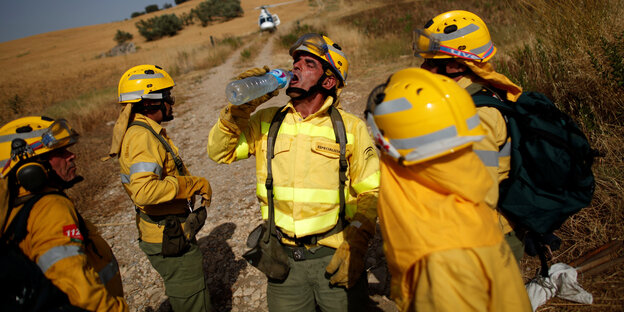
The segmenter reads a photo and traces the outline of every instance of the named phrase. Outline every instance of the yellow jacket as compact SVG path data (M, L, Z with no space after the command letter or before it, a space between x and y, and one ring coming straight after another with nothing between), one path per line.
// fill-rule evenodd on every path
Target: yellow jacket
M380 223L389 270L392 277L391 288L393 298L410 298L414 292L411 288L411 276L416 273L409 271L419 259L430 253L444 250L490 246L500 243L503 238L495 215L483 200L493 182L480 160L471 148L464 148L454 153L419 164L408 166L401 166L386 155L382 156L381 171L381 185L378 208Z
M484 139L475 143L473 147L475 152L482 161L494 181L496 181L489 190L487 195L485 201L492 209L496 209L499 195L499 186L500 182L508 178L510 169L510 156L511 146L510 139L507 134L506 122L503 116L496 108L488 107L477 107L477 112L480 118L482 126L486 133ZM468 90L471 95L482 90L479 84L473 84L473 80L469 77L464 77L457 83L461 86ZM512 229L508 222L503 216L499 214L500 223L503 233L509 233Z
M194 197L190 186L196 183L201 178L188 175L188 170L184 167L185 175L180 177L176 168L173 158L167 151L161 142L149 130L139 126L133 126L128 128L123 138L119 159L122 185L134 203L143 213L153 216L160 216L174 214L183 214L189 211L188 199ZM152 243L162 243L162 231L164 227L140 219L138 223L140 238L144 241ZM145 123L165 138L174 151L178 156L178 149L168 137L165 129L156 122L140 114L136 114L133 120Z
M33 205L27 224L28 233L19 246L26 256L38 265L49 280L69 297L70 304L91 311L128 311L128 307L123 298L123 293L119 268L110 248L103 238L97 234L93 225L88 223L89 237L94 245L87 245L85 238L79 230L78 214L72 202L66 197L54 194L44 196ZM7 224L11 222L23 206L23 203L11 211ZM21 187L18 199L30 194Z
M303 119L290 102L283 108L288 111L281 126L276 140L272 165L274 185L275 224L287 235L294 238L323 233L333 228L338 221L339 211L339 145L336 141L331 121L327 110L333 103L333 98L329 96L319 111ZM224 121L224 113L209 133L208 152L211 159L220 163L229 163L255 155L256 161L257 197L261 205L262 216L265 220L268 216L267 195L265 184L267 174L266 163L267 134L272 119L279 108L271 107L259 111L249 118L233 118ZM345 191L346 201L346 219L351 220L356 213L375 224L379 179L379 162L377 154L364 122L355 116L339 109L343 119L347 136L346 157L349 164ZM322 239L317 243L335 248L341 244L344 238L341 232Z

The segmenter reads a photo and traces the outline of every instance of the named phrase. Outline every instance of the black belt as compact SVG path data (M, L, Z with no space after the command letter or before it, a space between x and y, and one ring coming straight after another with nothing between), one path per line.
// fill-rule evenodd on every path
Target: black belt
M292 258L296 261L300 261L304 260L322 258L331 255L335 254L335 249L325 246L320 246L314 247L309 249L305 247L301 247L282 245L288 257Z
M149 223L158 224L164 224L165 218L170 215L161 215L157 216L153 215L149 215L145 214L142 210L136 209L137 212L140 217L140 218ZM177 217L182 222L184 222L189 213L184 213L180 214L170 214Z

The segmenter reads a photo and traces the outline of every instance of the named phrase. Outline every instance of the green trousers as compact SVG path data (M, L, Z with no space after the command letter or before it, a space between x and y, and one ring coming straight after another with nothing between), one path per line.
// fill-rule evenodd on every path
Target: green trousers
M322 312L337 311L367 311L369 300L367 290L367 281L366 274L362 274L355 286L348 290L343 287L330 286L329 279L325 277L325 269L333 255L320 258L298 261L288 258L291 268L287 279L283 282L268 281L267 292L268 307L270 312L315 312L317 306Z
M192 243L190 249L185 253L180 256L174 257L164 257L160 255L161 249L161 244L151 243L140 241L139 246L147 256L151 264L164 280L166 294L169 298L173 311L179 312L204 311L212 311L209 292L205 284L202 261L202 254L196 242Z

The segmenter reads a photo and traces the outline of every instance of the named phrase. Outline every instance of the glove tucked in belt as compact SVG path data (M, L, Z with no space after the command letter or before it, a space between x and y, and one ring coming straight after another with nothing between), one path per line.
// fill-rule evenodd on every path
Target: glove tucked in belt
M330 276L330 283L339 286L343 286L347 288L354 286L364 271L364 258L368 248L368 244L374 233L374 226L367 218L357 213L350 225L345 228L345 240L336 251L330 262L326 268L326 275Z

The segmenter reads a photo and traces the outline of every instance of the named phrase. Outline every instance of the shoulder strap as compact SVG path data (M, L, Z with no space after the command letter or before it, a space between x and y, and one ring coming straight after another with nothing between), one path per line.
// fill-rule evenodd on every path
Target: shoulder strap
M328 110L331 120L337 142L340 146L339 173L339 188L340 206L339 219L342 223L345 219L345 213L346 207L344 191L347 178L346 174L348 167L348 163L346 159L346 142L347 144L346 132L343 120L338 110L331 105ZM288 111L281 107L276 113L272 119L267 138L267 179L265 185L267 191L269 230L267 233L272 233L275 226L274 215L273 190L273 181L271 160L273 159L274 147L277 135L282 122ZM268 242L268 234L265 238L265 242Z
M185 175L184 165L182 161L174 152L169 143L165 140L163 136L158 133L147 124L143 122L138 121L134 121L128 126L140 126L147 129L162 143L165 148L172 156L179 175Z
M339 174L339 182L340 212L339 214L340 220L345 220L345 213L346 207L344 190L347 178L346 179L346 174L348 167L348 163L346 159L346 144L347 140L346 136L346 132L343 120L337 108L330 106L328 110L332 123L336 139L336 143L340 145Z
M266 190L267 188L268 213L269 228L264 238L265 243L268 243L269 237L275 230L273 194L272 160L274 155L274 146L278 131L288 111L282 107L278 109L271 122L267 138L267 154L266 158L267 162L267 178L265 184Z
M30 213L35 203L43 197L50 194L55 194L67 197L65 193L58 191L48 192L35 194L25 202L21 210L17 214L13 221L7 227L7 234L8 239L16 244L18 244L26 237L27 233L27 224Z

